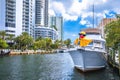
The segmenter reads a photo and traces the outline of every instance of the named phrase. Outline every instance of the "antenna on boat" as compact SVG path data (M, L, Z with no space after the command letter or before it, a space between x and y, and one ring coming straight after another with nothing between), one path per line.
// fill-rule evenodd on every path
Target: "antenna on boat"
M94 2L93 4L93 29L94 27Z

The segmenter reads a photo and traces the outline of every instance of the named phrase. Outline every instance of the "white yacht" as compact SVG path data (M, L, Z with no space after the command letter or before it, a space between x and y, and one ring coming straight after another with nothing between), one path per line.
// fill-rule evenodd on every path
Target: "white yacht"
M92 42L88 45L86 47L82 48L78 46L74 49L69 50L69 52L73 60L75 68L79 69L84 72L89 71L97 70L105 67L106 65L106 60L104 54L106 54L105 47L105 41L101 36L99 29L93 28L90 28L82 30L86 32L86 37L92 39Z

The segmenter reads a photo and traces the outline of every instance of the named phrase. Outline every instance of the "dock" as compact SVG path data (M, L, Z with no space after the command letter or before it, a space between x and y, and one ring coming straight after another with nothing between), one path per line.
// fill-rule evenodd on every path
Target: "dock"
M115 51L115 50L112 49L108 51L107 60L109 65L113 67L113 69L115 69L119 74L120 76L120 49Z

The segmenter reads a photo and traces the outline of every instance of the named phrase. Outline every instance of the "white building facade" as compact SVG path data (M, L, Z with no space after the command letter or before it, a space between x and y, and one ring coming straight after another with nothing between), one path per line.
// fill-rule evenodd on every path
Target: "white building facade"
M20 35L22 32L26 32L31 36L35 38L35 39L40 36L45 37L49 37L54 40L58 39L58 33L60 37L61 35L61 29L62 31L61 25L62 23L61 18L56 19L55 24L59 24L57 26L57 32L55 29L48 27L48 19L49 21L48 14L48 4L49 0L0 0L0 31L3 30L7 32L7 34L13 34L15 37ZM38 35L39 33L40 31L40 35ZM41 35L42 34L44 35Z
M14 0L0 0L0 32L2 30L6 31L7 34L13 34L15 37L16 31L16 1Z
M34 0L1 0L0 3L0 30L2 30L6 31L7 34L14 34L12 35L16 36L20 35L22 32L26 32L33 37L34 35L34 26L33 17L34 19L33 14L33 10Z
M53 28L54 25L57 29L58 35L58 40L63 40L63 17L59 16L51 16L50 15L49 20L48 24L49 22L49 27Z
M49 21L48 14L48 6L49 0L35 0L35 25L34 32L35 30L34 34L35 33L34 37L35 36L34 38L36 39L40 37L44 38L48 38L47 37L52 39L53 40L57 40L58 38L58 33L55 29L48 27L48 19Z
M58 34L56 30L52 28L46 27L42 27L38 26L40 27L35 27L35 39L40 38L38 37L46 38L47 38L47 37L52 39L53 40L57 40L58 38Z
M16 0L16 6L17 4L16 9L16 34L17 36L21 34L23 32L27 32L30 36L34 37L34 23L33 18L34 18L33 14L34 6L33 6L35 2L33 1L35 0Z

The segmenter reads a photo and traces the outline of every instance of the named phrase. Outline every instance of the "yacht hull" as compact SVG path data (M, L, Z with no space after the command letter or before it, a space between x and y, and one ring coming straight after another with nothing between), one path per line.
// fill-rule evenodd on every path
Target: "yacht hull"
M103 68L105 68L106 64L106 62L105 57L104 57L102 52L93 51L89 51L81 49L79 49L70 51L69 52L72 58L74 63L74 67L78 69L79 69L84 72L96 70Z

